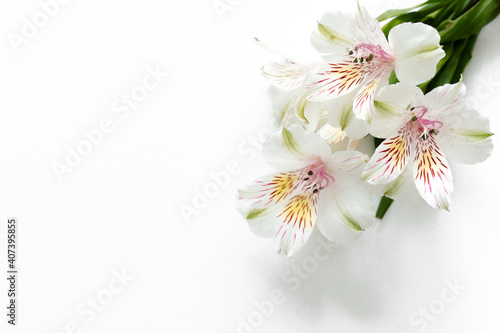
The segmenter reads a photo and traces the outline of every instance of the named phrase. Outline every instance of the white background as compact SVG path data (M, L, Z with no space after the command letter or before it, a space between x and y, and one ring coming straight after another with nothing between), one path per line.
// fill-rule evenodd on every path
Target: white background
M6 324L7 284L3 277L0 284L0 332L236 332L243 319L256 327L240 328L240 332L432 332L498 331L500 306L498 256L500 252L498 203L500 156L495 154L483 164L472 166L452 165L456 188L450 212L435 211L425 205L394 204L382 222L366 232L357 243L337 249L307 275L296 289L283 275L290 277L292 267L310 262L320 235L315 233L305 249L289 260L274 253L271 240L255 237L234 208L235 189L269 170L249 142L270 124L272 110L268 86L258 69L270 56L253 42L255 36L296 60L318 60L308 38L324 11L354 9L354 1L233 1L233 10L218 16L211 1L107 0L68 1L16 52L8 38L10 33L21 34L24 23L42 10L37 0L24 0L0 4L0 220L2 272L6 264L5 235L7 217L16 216L19 220L19 270L18 325L13 329ZM492 132L500 133L499 19L484 28L464 77L470 100L491 120ZM114 129L60 182L53 169L53 162L65 163L66 153L86 139L82 132L95 129L103 119L110 119ZM142 84L149 68L158 68L171 74L124 118L113 111L113 104ZM221 173L229 162L240 165L224 187L187 221L178 211L182 204L191 206L196 192L211 183L210 172ZM377 0L363 3L374 16L389 8L405 8L416 2ZM268 301L274 289L282 292L281 301L267 316L259 315L255 304ZM424 323L412 324L411 316L430 306L440 313ZM124 270L132 278L111 295L109 285L119 286L113 275ZM105 304L93 311L85 304L97 296ZM454 294L448 289L446 280L467 287ZM442 294L454 299L440 308ZM77 312L87 308L87 316Z

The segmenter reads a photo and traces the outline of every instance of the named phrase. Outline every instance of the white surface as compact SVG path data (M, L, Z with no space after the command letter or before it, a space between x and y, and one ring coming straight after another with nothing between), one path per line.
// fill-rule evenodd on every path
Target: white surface
M258 320L255 303L270 299L274 289L282 292L281 303L257 327L240 332L418 332L422 325L409 322L412 314L429 305L439 307L441 297L452 297L445 283L456 280L466 287L426 327L425 332L498 332L500 273L498 269L500 218L498 213L500 157L497 153L480 166L453 165L456 189L449 212L437 212L423 205L395 204L380 225L367 231L359 242L336 250L303 280L293 280L292 267L308 262L317 245L317 232L299 255L288 260L273 253L271 240L255 237L233 207L235 189L268 170L249 143L271 120L271 107L267 82L260 76L259 67L270 56L253 43L253 36L299 60L317 58L307 39L323 11L354 8L352 1L231 1L237 5L221 20L210 1L107 0L70 1L16 53L7 39L8 32L20 33L24 18L41 11L37 0L1 3L0 8L0 85L2 93L0 100L0 221L3 234L8 216L17 216L20 224L19 326L7 328L5 310L1 310L1 332L237 332L240 318ZM472 102L491 120L492 132L499 133L500 50L498 18L483 30L464 78ZM74 147L85 138L81 131L94 129L107 117L115 128L61 183L51 168L54 161L64 162L67 146ZM188 224L179 213L180 204L191 204L196 190L211 182L210 172L221 172L232 159L242 165L228 183ZM142 83L147 67L159 67L171 75L125 118L113 112L113 103ZM111 295L105 290L122 268L135 277L93 317L85 302L91 297ZM372 15L390 8L405 8L416 1L364 1ZM6 280L0 279L0 304L6 304ZM5 242L2 238L0 258L5 258ZM491 78L496 86L484 85Z

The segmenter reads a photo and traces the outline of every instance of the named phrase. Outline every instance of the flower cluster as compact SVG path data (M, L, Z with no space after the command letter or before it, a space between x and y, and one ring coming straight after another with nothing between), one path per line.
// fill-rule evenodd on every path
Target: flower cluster
M257 235L274 238L277 253L291 256L306 242L315 226L328 240L340 244L353 240L374 223L376 206L381 194L393 198L412 187L416 189L425 202L436 209L449 209L453 186L453 178L448 159L469 165L485 160L492 152L491 134L488 120L463 102L467 91L461 79L453 84L444 84L425 94L415 85L424 84L435 76L436 68L446 55L440 43L440 35L434 27L418 22L395 25L386 36L377 20L369 16L366 10L359 5L354 15L339 13L325 13L311 37L312 44L323 60L316 64L300 64L286 58L264 65L262 71L271 84L279 88L275 103L277 116L281 122L280 131L270 136L263 146L264 159L278 172L258 179L239 191L237 207ZM359 140L372 136L383 140L370 157L356 150ZM395 75L397 83L389 84L390 75Z

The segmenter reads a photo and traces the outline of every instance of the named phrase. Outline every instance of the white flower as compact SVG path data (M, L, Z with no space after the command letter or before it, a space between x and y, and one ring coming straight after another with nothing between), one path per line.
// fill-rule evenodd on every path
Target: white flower
M379 116L374 118L370 127L370 133L376 137L387 138L376 150L363 171L363 179L372 184L383 184L397 179L410 164L413 170L413 179L420 194L431 207L448 209L453 188L453 180L447 157L461 163L472 164L483 161L491 154L492 145L489 121L475 110L467 106L464 101L466 90L464 85L461 81L455 84L449 84L436 88L424 96L421 90L414 86L402 83L385 87L380 92L375 103Z
M436 66L440 59L444 57L444 52L439 43L440 37L436 29L422 23L403 23L391 29L387 40L382 31L378 21L370 17L366 10L358 5L358 10L354 17L338 12L324 14L318 25L318 31L314 32L311 38L312 44L321 54L326 62L318 71L310 85L309 100L320 101L326 100L350 93L354 94L353 111L358 118L370 121L375 111L373 104L376 92L382 87L388 84L389 75L394 71L399 81L411 84L420 84L432 78L436 70Z
M332 101L320 102L307 100L308 91L304 83L318 67L317 65L302 65L286 59L280 61L270 62L263 66L262 72L272 85L280 90L273 92L275 114L280 119L282 127L288 127L294 124L301 125L309 131L315 132L331 145L341 142L347 136L352 139L361 139L369 133L364 122L356 118L352 112L353 96L345 96Z
M344 243L353 239L374 222L374 204L371 196L363 187L360 177L362 169L368 159L366 155L356 151L341 151L331 154L330 147L322 138L298 125L292 125L289 130L284 128L282 132L269 137L264 146L263 154L268 163L282 172L257 179L245 188L239 191L238 208L248 222L250 227L257 235L265 237L274 237L275 247L278 253L291 256L307 241L315 225L330 241Z

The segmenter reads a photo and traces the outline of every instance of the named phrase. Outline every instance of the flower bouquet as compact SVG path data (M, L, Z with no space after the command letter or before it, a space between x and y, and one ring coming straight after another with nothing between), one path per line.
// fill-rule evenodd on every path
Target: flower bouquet
M261 72L277 90L274 103L281 129L266 140L263 147L263 157L277 172L257 179L238 191L237 207L255 234L264 237L273 237L277 253L291 256L302 247L315 227L330 241L340 244L352 241L384 215L394 200L406 200L413 195L434 208L448 210L454 189L452 172L448 160L469 164L481 163L493 152L489 120L465 103L466 88L462 80L463 72L469 61L480 30L500 13L500 2L492 0L429 0L412 8L387 11L375 19L359 3L353 14L334 12L324 14L310 38L322 61L302 65L280 54L256 39L257 43L279 56L279 60L265 64ZM359 144L367 140L374 143L374 152L369 156L357 150Z

